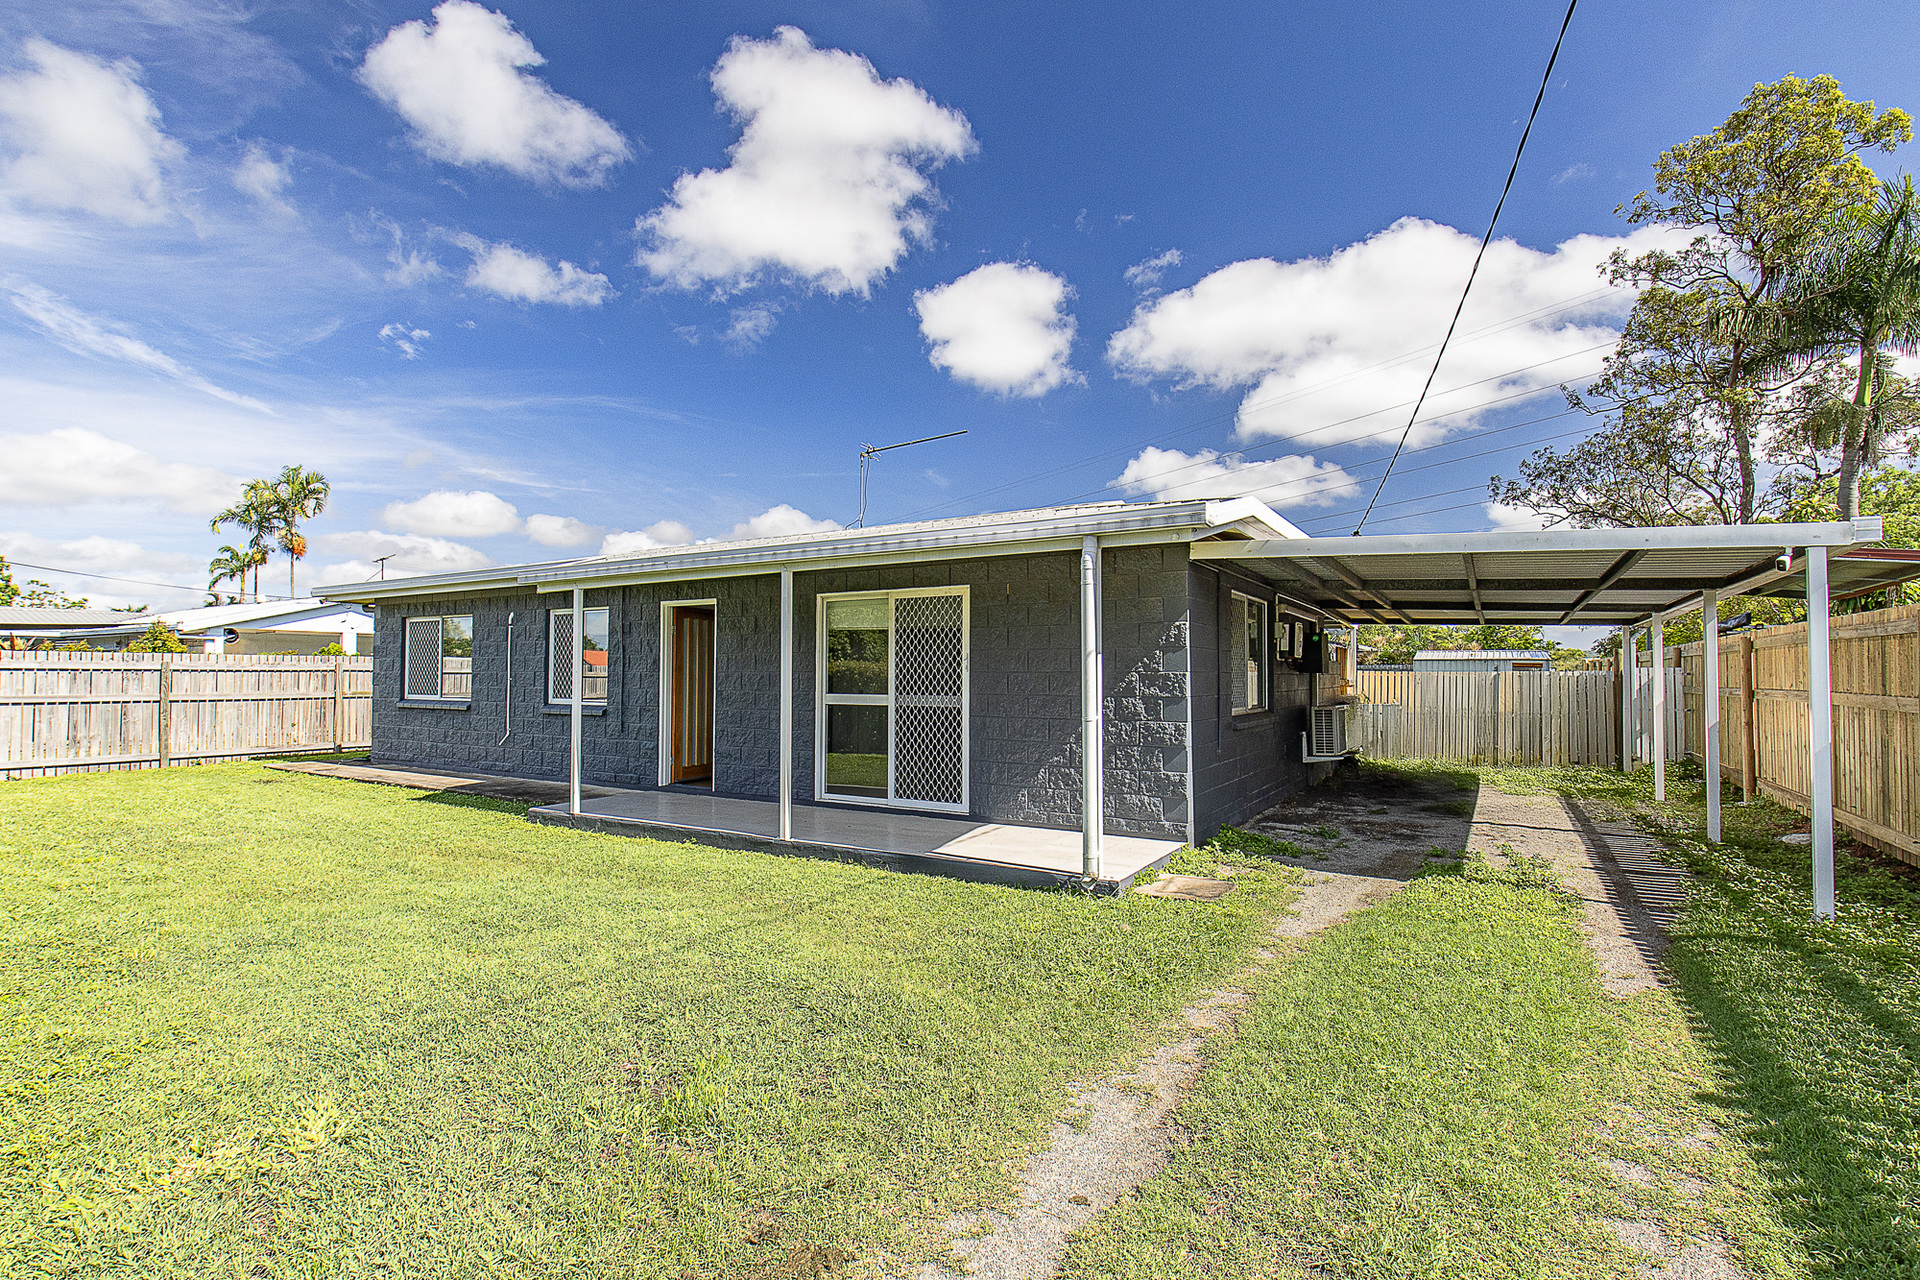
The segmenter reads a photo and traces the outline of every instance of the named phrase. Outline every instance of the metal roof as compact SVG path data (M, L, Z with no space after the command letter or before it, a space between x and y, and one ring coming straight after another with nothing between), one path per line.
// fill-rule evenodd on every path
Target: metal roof
M1862 517L1851 522L1428 534L1198 542L1190 550L1195 561L1230 561L1298 594L1344 621L1440 624L1623 625L1697 606L1704 588L1728 593L1800 595L1805 547L1818 544L1840 553L1882 537L1879 517ZM1871 549L1864 554L1832 556L1829 567L1833 594L1840 597L1920 577L1920 554ZM1787 571L1775 563L1784 552L1792 557Z
M1546 649L1444 649L1417 651L1413 661L1456 660L1490 661L1497 660L1546 660L1550 655Z
M143 628L150 619L148 615L98 609L74 609L53 607L0 605L0 629L12 630L41 629L67 631L120 626L140 617Z
M1240 538L1305 538L1296 527L1253 498L1135 503L1113 502L1053 507L863 528L837 529L773 538L655 548L620 556L596 557L328 587L317 593L325 600L356 601L527 588L545 591L769 572L782 567L814 569L904 561L1078 549L1084 536L1097 536L1107 543L1183 541L1212 533L1229 532Z

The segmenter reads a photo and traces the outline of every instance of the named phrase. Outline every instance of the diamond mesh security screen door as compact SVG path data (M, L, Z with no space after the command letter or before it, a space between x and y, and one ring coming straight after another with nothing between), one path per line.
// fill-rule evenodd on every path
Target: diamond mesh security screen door
M897 597L894 601L893 799L958 808L964 801L965 602L958 594Z
M818 793L823 799L868 799L911 807L965 811L968 806L968 604L965 588L848 595L822 598Z

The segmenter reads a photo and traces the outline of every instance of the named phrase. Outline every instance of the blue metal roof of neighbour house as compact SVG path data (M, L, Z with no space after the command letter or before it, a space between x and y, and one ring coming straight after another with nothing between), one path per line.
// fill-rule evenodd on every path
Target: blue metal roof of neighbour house
M1544 661L1549 658L1549 651L1542 649L1461 649L1457 650L1430 650L1420 651L1415 654L1413 661L1418 662L1440 660L1497 660Z

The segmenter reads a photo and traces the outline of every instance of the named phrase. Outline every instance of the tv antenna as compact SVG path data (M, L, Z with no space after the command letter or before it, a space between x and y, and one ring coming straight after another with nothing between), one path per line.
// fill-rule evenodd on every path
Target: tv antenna
M872 457L878 453L967 434L967 430L963 429L938 435L882 446L863 445L859 458L859 514L853 527L863 527L867 501L868 478Z
M385 581L386 562L399 553L390 553L387 555L375 558L373 563L378 566L379 580Z

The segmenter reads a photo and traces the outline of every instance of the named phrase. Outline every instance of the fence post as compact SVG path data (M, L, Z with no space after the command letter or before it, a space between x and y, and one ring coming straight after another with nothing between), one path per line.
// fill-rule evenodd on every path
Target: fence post
M171 758L171 690L173 669L170 656L162 655L159 659L157 709L157 763L160 768L169 767Z
M1759 745L1756 726L1756 656L1751 633L1743 633L1740 637L1741 696L1743 734L1742 749L1742 784L1743 802L1751 802L1754 798L1759 770L1758 757Z
M345 657L337 654L332 660L332 706L331 721L333 750L334 754L342 754L344 747L344 726L343 722Z

